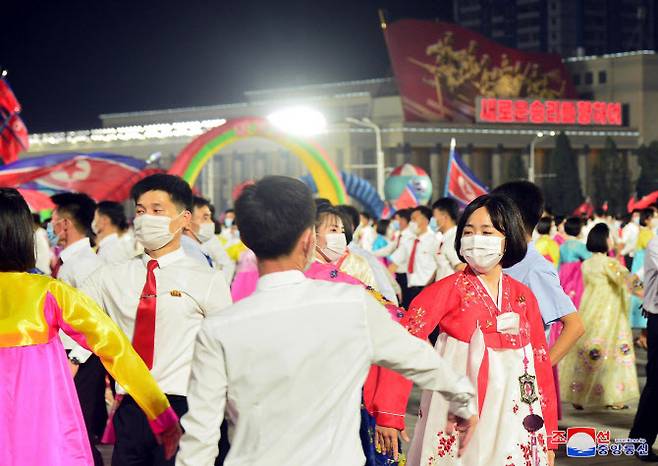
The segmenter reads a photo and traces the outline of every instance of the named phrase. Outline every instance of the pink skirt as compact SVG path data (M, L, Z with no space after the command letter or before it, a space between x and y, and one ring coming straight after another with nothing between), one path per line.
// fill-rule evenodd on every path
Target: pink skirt
M579 308L580 303L584 289L581 265L582 264L579 260L578 262L563 263L560 267L559 272L559 276L562 287L567 295L571 298L576 308Z

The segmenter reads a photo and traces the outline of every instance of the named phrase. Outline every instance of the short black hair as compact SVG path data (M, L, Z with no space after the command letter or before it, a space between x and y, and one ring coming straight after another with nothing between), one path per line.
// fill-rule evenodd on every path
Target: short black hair
M576 237L580 235L583 225L581 218L573 216L568 218L565 222L564 230L567 235Z
M316 207L317 210L326 206L332 206L332 204L328 199L324 198L315 198L314 200Z
M108 217L113 225L123 231L128 228L128 224L127 219L123 205L117 202L109 201L102 201L97 204L96 208L99 215L103 215Z
M598 223L591 229L587 237L586 247L588 251L595 253L607 253L608 249L609 227L604 223Z
M595 216L599 217L603 217L606 216L607 212L602 206L598 206L594 211Z
M340 205L336 207L338 211L346 216L351 226L352 232L359 226L360 222L360 215L358 210L354 206L348 205ZM345 219L343 219L343 223L346 223ZM348 241L348 245L349 243L352 241Z
M96 202L87 195L82 193L61 193L51 196L51 199L54 204L59 215L69 218L72 222L75 228L82 234L89 236L94 236L91 230L91 226L96 208Z
M376 230L377 234L384 236L386 236L387 231L390 224L390 220L384 219L380 219L377 223Z
M429 207L425 206L418 206L414 208L413 207L412 213L417 211L427 218L428 221L430 221L432 217L432 211Z
M10 188L0 188L0 272L24 272L35 268L34 232L33 219L26 201L16 189Z
M655 212L654 209L650 208L645 208L640 211L640 225L644 226L648 226L652 217L653 217Z
M365 217L366 219L371 220L372 218L372 217L369 212L363 211L362 211L361 210L360 215Z
M459 218L459 204L455 199L447 197L443 197L434 202L432 206L432 211L437 210L445 213L449 215L453 222L457 222Z
M556 227L560 226L565 220L566 219L564 215L556 215L555 217L554 215L554 220Z
M252 250L259 259L274 259L286 256L292 252L300 237L306 229L313 227L316 215L316 209L310 189L301 181L294 178L283 176L267 176L253 185L245 187L235 204L236 222L240 231L240 236L245 245Z
M193 193L188 183L180 177L168 174L154 174L144 178L135 184L131 190L131 197L136 204L138 200L144 193L151 191L163 191L168 193L173 203L177 206L179 210L185 210L192 211L193 207Z
M412 221L411 220L411 216L412 210L410 209L401 209L397 211L396 211L394 215L394 216L398 216L404 219L408 222Z
M549 235L553 220L552 217L546 216L545 216L541 218L537 224L536 228L537 232L541 235Z
M231 213L235 214L235 210L233 208L229 208L224 211L224 215Z
M318 209L316 216L316 228L318 228L326 215L334 215L341 219L343 226L347 244L351 243L355 229L359 224L358 219L359 221L358 211L351 206L343 205L337 206L333 206L330 204L322 204ZM357 224L354 223L354 213L356 213Z
M512 200L520 212L524 226L527 235L531 235L540 218L542 217L544 205L544 197L539 187L528 181L513 181L501 185L494 189L492 193L505 195Z
M202 197L198 196L193 196L193 208L200 208L205 207L207 206L211 212L211 214L214 209L211 205L210 201Z
M505 268L511 267L524 259L528 247L525 234L523 221L520 213L514 202L506 196L495 193L480 196L470 203L464 211L458 223L455 241L455 248L461 261L467 262L461 255L461 239L466 223L473 212L480 208L485 208L491 218L494 228L505 235L505 250L500 264Z

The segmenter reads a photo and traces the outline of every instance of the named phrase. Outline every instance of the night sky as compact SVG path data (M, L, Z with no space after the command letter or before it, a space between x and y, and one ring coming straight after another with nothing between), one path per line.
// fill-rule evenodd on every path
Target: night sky
M9 71L8 79L23 107L22 115L31 133L100 127L99 114L240 102L246 90L388 76L392 75L377 15L378 8L385 8L389 21L405 17L451 19L452 1L436 0L310 0L302 1L282 0L146 1L59 0L11 2L14 6L4 6L0 40L0 65Z

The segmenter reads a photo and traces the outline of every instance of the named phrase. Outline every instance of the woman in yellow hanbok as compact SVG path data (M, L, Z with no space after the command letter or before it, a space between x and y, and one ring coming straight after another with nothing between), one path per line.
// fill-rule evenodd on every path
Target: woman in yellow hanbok
M585 333L575 346L559 364L561 397L563 401L570 402L577 408L589 406L605 406L612 409L625 409L627 403L639 397L639 393L631 328L628 321L629 297L626 280L630 272L615 259L607 256L608 250L612 247L607 224L596 224L589 233L587 241L587 249L593 253L592 257L584 261L582 267L585 287L579 310L585 329Z
M89 442L68 361L58 334L60 329L80 344L99 356L106 369L128 392L147 415L152 430L163 444L168 458L174 454L181 432L176 415L140 357L133 349L129 340L92 299L64 283L46 276L28 273L35 263L31 214L25 201L16 189L0 188L0 368L0 466L88 466L93 464Z

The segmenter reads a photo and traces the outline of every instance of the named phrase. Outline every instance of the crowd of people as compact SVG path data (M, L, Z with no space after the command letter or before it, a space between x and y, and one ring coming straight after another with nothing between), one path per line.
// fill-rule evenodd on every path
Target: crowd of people
M403 465L553 465L562 401L582 410L599 407L622 411L640 397L635 358L636 348L648 349L647 379L630 437L656 441L658 342L658 209L651 207L617 220L599 208L592 218L552 216L537 185L523 181L506 183L462 207L452 198L440 198L431 205L400 210L390 219L378 219L353 207L315 198L302 182L289 177L267 177L244 189L233 208L219 214L208 200L194 195L187 182L173 175L155 174L132 186L133 217L121 203L94 200L82 193L56 194L51 218L42 224L15 189L0 188L0 357L6 370L0 372L1 465L102 466L99 443L113 443L112 465ZM407 434L405 421L412 384L423 389L416 428ZM399 437L411 443L403 456ZM651 449L641 460L658 461Z

